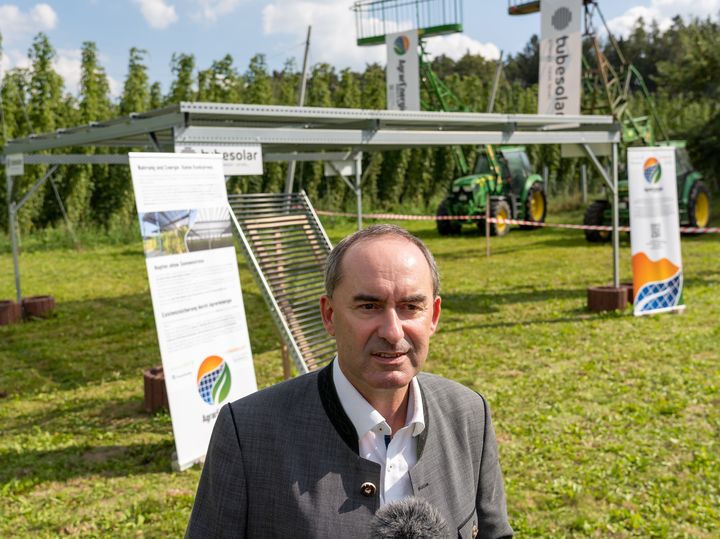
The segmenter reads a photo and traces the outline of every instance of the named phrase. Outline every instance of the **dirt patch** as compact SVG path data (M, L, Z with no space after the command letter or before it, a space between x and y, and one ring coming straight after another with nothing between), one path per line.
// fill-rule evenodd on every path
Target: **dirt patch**
M122 446L103 446L105 447L94 448L82 454L83 461L91 463L102 463L112 459L118 458L124 456L127 451L127 448Z

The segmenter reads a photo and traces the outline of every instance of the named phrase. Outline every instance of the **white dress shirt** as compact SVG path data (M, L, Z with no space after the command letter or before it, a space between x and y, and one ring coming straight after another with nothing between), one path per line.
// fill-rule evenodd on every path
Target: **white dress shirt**
M424 430L425 426L421 392L416 377L411 380L405 425L394 434L384 417L372 407L348 380L341 370L336 357L333 366L333 380L341 405L357 431L359 443L359 453L361 457L377 463L381 466L380 504L382 505L413 495L411 483L408 472L417 462L416 437ZM387 447L386 436L392 436Z

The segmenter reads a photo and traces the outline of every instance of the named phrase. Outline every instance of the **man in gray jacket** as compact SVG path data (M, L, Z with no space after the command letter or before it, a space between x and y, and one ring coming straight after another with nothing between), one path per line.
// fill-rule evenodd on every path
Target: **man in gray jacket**
M511 537L496 441L487 403L481 395L457 383L421 372L440 316L439 275L432 255L421 241L399 227L378 224L347 237L336 246L328 257L325 278L326 293L319 302L325 329L336 338L337 358L324 369L275 385L222 408L214 428L186 537L367 537L372 517L380 506L415 495L427 501L442 516L452 536L492 538Z

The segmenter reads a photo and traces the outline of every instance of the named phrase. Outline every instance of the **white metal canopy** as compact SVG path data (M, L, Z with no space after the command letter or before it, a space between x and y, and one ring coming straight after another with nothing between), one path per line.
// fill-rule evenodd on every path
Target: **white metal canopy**
M611 116L559 116L520 114L498 114L398 111L186 102L164 108L111 120L8 141L3 151L4 155L82 146L141 148L172 151L175 142L210 142L218 144L260 143L267 154L313 150L384 150L423 146L442 146L462 144L610 144L620 142L620 131Z
M127 164L127 154L49 154L40 152L77 147L119 148L174 152L175 144L262 144L264 161L354 160L358 163L362 152L421 147L497 144L564 144L582 150L589 156L613 193L614 283L619 284L619 264L617 200L617 146L621 136L620 127L611 116L558 116L542 115L397 111L189 102L183 102L163 108L105 121L7 141L0 157L21 154L25 164ZM20 207L54 171L54 167L21 197L18 203L13 201L13 177L6 167L9 222L12 243L18 302L21 297L16 241L15 216ZM358 223L361 217L361 176L357 166L354 182L342 177L355 192L358 202ZM612 156L612 172L608 175L596 158L599 149Z

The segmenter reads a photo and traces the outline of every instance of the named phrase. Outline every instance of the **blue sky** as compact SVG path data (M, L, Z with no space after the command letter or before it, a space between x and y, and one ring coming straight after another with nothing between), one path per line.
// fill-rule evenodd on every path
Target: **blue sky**
M0 71L27 64L27 51L33 38L40 30L46 33L57 52L55 66L66 82L66 90L75 93L79 77L80 47L84 41L94 41L97 45L114 93L119 93L125 77L129 50L133 46L146 49L151 81L160 81L166 91L171 80L170 61L173 52L194 54L199 68L203 69L230 52L239 71L244 71L255 53L265 53L270 68L280 68L288 58L295 58L299 67L302 61L303 45L308 24L313 24L310 63L327 62L339 69L349 67L361 71L368 62L384 62L384 47L356 47L354 17L350 8L354 0L60 0L4 2L0 0L0 31L3 37L3 54L0 58ZM429 50L435 54L444 53L458 59L466 50L496 59L501 49L506 55L521 50L533 33L539 33L540 15L508 16L506 0L464 0L464 33L429 40ZM664 27L675 14L716 18L720 8L720 0L599 0L600 6L614 33L626 34L637 16L658 20Z

